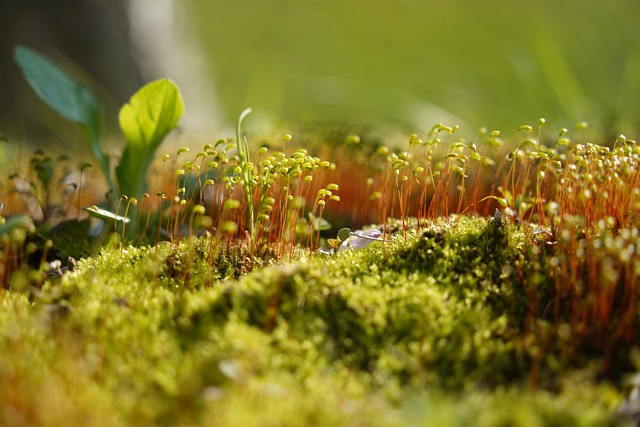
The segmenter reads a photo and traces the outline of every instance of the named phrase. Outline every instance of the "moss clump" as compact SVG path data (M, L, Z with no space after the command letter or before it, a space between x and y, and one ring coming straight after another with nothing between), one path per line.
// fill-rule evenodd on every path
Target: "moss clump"
M528 330L527 291L517 273L537 245L521 228L498 219L462 218L437 222L428 228L356 251L347 251L264 267L236 278L237 259L220 253L214 266L202 254L208 241L186 241L180 245L106 250L99 256L81 261L76 271L46 285L31 298L6 291L1 297L0 328L0 402L0 425L101 425L245 425L260 419L261 425L559 425L605 425L618 423L611 415L621 395L613 388L594 380L599 357L593 357L571 370L558 354L548 353L543 361ZM548 390L531 394L528 390L533 367L546 373Z

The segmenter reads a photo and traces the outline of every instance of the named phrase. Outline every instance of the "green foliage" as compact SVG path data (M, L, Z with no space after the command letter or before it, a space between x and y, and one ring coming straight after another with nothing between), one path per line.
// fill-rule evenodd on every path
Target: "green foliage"
M132 197L140 197L145 189L147 172L157 149L169 132L175 128L184 111L184 104L180 91L174 83L166 79L161 79L150 83L141 88L121 110L119 116L120 126L128 142L113 176L108 155L104 153L100 147L100 142L102 123L101 110L88 88L72 79L65 71L48 59L36 52L23 46L16 46L14 53L15 59L30 85L43 101L63 117L79 125L88 140L94 155L98 161L112 193L112 200L118 200L121 195ZM46 178L47 169L39 168L40 179Z
M150 83L141 88L121 110L119 116L120 127L128 142L116 171L120 193L132 197L140 197L145 190L147 172L150 164L154 158L156 151L168 133L176 127L184 112L184 103L179 90L175 84L169 80L161 79Z
M40 98L55 111L63 117L79 125L90 144L93 153L98 161L111 188L115 188L111 176L109 157L101 149L99 144L102 128L102 114L101 109L88 88L72 79L64 70L48 59L36 52L23 46L17 46L14 51L14 57L21 69L27 81Z
M20 67L27 81L40 98L55 111L63 117L79 125L88 137L92 145L98 142L100 136L102 125L101 109L87 87L75 81L63 70L54 63L38 53L23 46L15 47L14 56L16 61Z

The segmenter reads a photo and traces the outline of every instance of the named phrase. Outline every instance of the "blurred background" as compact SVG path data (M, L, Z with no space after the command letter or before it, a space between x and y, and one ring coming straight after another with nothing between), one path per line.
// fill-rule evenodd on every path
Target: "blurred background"
M90 87L105 108L106 132L117 134L117 110L142 84L158 77L171 77L182 89L187 107L183 130L213 137L232 135L228 129L246 106L254 109L250 126L261 133L338 122L374 128L384 134L421 132L439 121L475 130L480 125L509 132L526 122L534 125L541 116L557 127L571 127L579 121L588 121L594 131L611 135L622 132L633 138L640 126L640 2L633 0L532 1L518 0L452 0L340 1L314 0L79 0L4 2L0 23L0 136L34 143L51 139L63 145L81 138L76 129L50 111L29 89L12 59L13 46L21 43L49 56Z

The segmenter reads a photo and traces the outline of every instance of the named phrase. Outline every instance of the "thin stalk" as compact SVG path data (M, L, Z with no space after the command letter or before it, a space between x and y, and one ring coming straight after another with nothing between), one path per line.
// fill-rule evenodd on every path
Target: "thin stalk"
M236 138L241 170L243 171L241 175L242 181L242 186L244 190L247 202L247 206L249 219L249 235L251 240L250 245L252 247L255 231L255 215L253 203L253 190L252 171L246 166L250 161L250 154L247 140L242 136L242 123L245 117L252 112L252 108L247 108L239 116L236 128Z

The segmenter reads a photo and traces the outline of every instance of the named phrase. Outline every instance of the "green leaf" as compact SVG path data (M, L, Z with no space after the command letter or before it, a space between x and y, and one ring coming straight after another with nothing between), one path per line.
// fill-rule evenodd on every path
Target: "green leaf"
M65 118L82 126L86 132L97 140L101 130L102 122L100 108L87 87L74 81L65 71L47 58L32 50L23 46L17 46L14 51L14 57L28 83L43 101L59 114Z
M120 111L119 118L120 127L128 142L116 171L121 193L131 197L139 197L145 191L147 171L156 151L168 133L176 127L184 112L184 103L179 89L171 80L161 79L150 83L141 88Z
M77 82L70 77L67 72L45 57L34 51L23 46L17 46L14 51L14 59L21 69L26 80L36 93L46 104L63 117L79 125L90 143L94 155L99 162L103 172L111 188L115 190L111 176L108 156L100 149L99 142L102 126L102 115L100 107L87 87Z
M349 228L343 228L339 230L337 236L341 241L345 241L351 236L352 232Z

